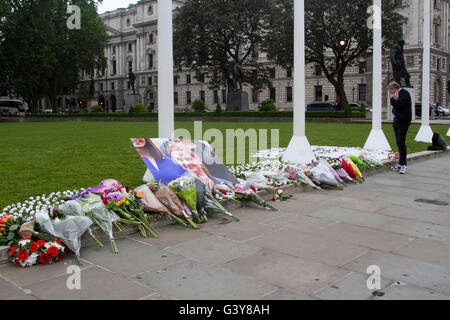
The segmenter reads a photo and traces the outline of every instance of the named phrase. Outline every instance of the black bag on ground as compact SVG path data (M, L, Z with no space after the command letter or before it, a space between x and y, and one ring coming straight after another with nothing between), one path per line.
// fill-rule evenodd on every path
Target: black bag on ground
M446 151L447 149L447 147L445 139L437 133L434 133L432 140L432 146L429 146L428 149L430 151Z

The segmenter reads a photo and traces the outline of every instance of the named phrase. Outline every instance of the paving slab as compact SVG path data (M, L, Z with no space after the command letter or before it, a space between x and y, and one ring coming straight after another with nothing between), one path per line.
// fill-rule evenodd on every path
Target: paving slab
M323 239L312 234L304 233L288 230L281 230L248 242L251 244L262 248L280 252L317 262L324 263L330 266L341 266L358 257L366 253L368 249L358 246L332 240Z
M97 246L86 247L83 251L83 258L97 265L102 266L107 269L118 273L124 275L128 276L155 269L183 260L185 257L179 256L149 245L129 239L121 239L116 241L119 250L119 254L113 254L109 248L100 248Z
M393 285L381 291L385 295L375 297L374 300L450 300L450 295L441 293L431 290L429 290L408 285Z
M143 298L140 299L142 300L178 300L174 298L164 294L160 293L155 293L153 294L152 294Z
M209 236L200 240L194 240L172 247L165 249L169 252L178 255L182 255L193 260L199 261L206 264L218 264L235 259L253 254L259 251L261 248L246 243L242 243L224 238L223 237L212 235L214 236Z
M234 273L224 268L204 264L191 260L187 260L182 262L171 265L163 269L144 273L140 275L138 281L157 290L162 293L178 299L187 300L252 300L259 299L268 294L275 291L277 287L267 283L252 278L247 276Z
M311 216L323 219L355 225L360 226L377 229L383 226L393 222L398 218L393 218L385 216L372 213L366 213L366 212L349 209L341 208L336 208L330 207L311 214L309 215Z
M275 227L280 228L301 232L314 232L335 224L335 222L318 218L308 216L300 215L291 216L278 218L264 222L264 224Z
M392 172L392 174L398 179L393 179L394 176L375 176L370 179L370 184L378 184L384 187L388 186L393 187L405 189L410 189L419 191L419 192L424 190L429 192L430 191L438 190L442 187L438 184L422 183L411 182L407 176L403 178L397 178L400 176L396 173Z
M332 207L337 207L351 209L361 211L368 213L375 212L387 208L389 204L383 202L378 200L367 200L354 198L351 194L345 196L339 197L327 202L327 206Z
M441 225L445 226L450 227L450 215L447 213L438 211L440 208L436 206L435 210L427 209L429 210L410 208L412 207L406 207L394 204L384 209L377 212L378 213L384 215L406 219Z
M393 253L409 257L416 259L430 262L448 266L450 267L450 244L418 238L414 240L409 244L398 249L393 251Z
M135 300L149 295L155 292L151 289L121 276L95 266L81 270L81 290L70 290L67 286L67 282L69 275L62 276L55 278L30 285L26 289L30 289L33 295L39 299L48 300Z
M394 281L398 281L437 291L445 292L450 282L450 267L414 259L394 254L380 252L374 250L345 265L344 268L360 272L365 273L368 267L374 265L379 266L381 270L381 276Z
M182 226L174 225L170 225L157 229L157 231L159 238L143 238L141 234L138 233L128 236L129 239L135 240L144 243L146 243L157 248L163 249L165 248L174 246L184 242L204 238L209 235L203 231L203 227L201 230L194 230L190 228L186 228Z
M285 254L271 250L262 250L256 254L225 263L222 266L236 273L244 274L252 277L281 287L286 288L298 293L310 294L323 287L348 274L348 271L320 263L307 260Z
M233 214L241 220L241 222L265 222L265 221L284 216L289 216L293 213L282 211L273 211L259 207L246 207L244 208L240 208L233 211ZM274 206L277 207L276 203Z
M22 289L17 287L18 286L2 278L0 278L0 300L4 300L20 296L25 294L25 293Z
M245 241L256 238L269 233L280 230L278 228L270 225L266 225L258 222L250 221L242 221L226 224L213 226L207 229L206 232L211 235L218 235L224 237L228 239L239 241ZM276 220L285 218L275 218Z
M69 266L78 265L77 260L73 254L68 254L64 260L55 264L45 265L40 264L29 268L19 268L11 263L4 265L0 265L0 275L8 279L12 282L21 287L45 280L54 278L66 274ZM81 268L86 268L91 266L91 264L85 261L84 264Z
M344 242L364 247L388 252L409 245L414 239L408 236L400 235L394 233L357 226L344 223L333 224L316 232L313 235L326 239Z
M314 297L325 300L367 300L373 297L374 290L368 289L367 285L367 281L370 275L355 272L351 272L341 279L333 283L327 287L320 290L313 294ZM385 287L392 281L381 278L381 288Z
M289 301L296 300L318 300L314 298L305 294L302 294L296 293L287 289L281 288L276 291L265 296L260 300L273 300L277 301L282 300L291 300Z
M445 243L450 244L450 227L430 224L418 221L409 220L405 219L399 219L395 218L389 223L383 225L380 229L419 238L430 240L439 241Z

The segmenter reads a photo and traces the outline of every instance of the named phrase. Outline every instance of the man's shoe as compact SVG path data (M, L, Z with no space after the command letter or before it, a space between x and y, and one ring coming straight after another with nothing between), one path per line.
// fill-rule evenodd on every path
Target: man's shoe
M401 169L399 171L400 174L405 175L408 173L408 169L406 165L405 166L401 166Z
M391 167L390 169L393 171L399 172L402 168L402 166L398 164L396 165Z

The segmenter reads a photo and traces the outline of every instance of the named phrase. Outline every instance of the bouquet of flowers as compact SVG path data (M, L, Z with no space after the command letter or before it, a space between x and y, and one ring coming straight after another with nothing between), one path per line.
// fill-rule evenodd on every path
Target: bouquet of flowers
M349 176L353 179L359 181L358 176L353 168L346 160L342 158L341 160L342 164L342 167Z
M10 246L16 239L17 241L18 233L19 229L22 223L21 219L14 220L10 215L6 214L0 220L0 246Z
M215 194L215 198L218 200L229 200L235 203L240 204L242 203L236 199L234 198L236 197L235 193L233 189L225 185L215 185L213 189L213 193Z
M320 187L319 187L311 181L301 168L295 167L291 165L285 165L281 171L280 170L280 175L282 175L288 179L295 182L301 183L307 185L309 185L316 189L320 189Z
M185 218L188 223L195 229L199 229L199 226L194 223L192 219L192 215L185 211L183 205L181 201L178 197L176 193L169 188L161 185L157 191L156 196L162 204L166 206L172 213L179 217Z
M363 176L361 172L355 163L354 163L349 157L348 162L353 169L360 181L364 181L364 180Z
M209 212L213 212L220 213L232 218L237 221L240 221L240 219L233 215L221 205L219 201L217 201L214 197L206 196L205 199L205 210Z
M140 200L143 205L146 212L157 213L161 213L168 216L176 222L186 227L187 226L185 222L176 216L166 207L159 201L150 189L150 188L144 185L135 189L136 195Z
M273 202L280 201L286 201L294 197L293 196L293 195L286 196L284 193L284 191L280 189L277 192L274 196L272 200Z
M353 155L348 158L355 164L365 168L368 167L365 163L355 156Z
M339 189L343 187L339 184L339 183L335 178L332 173L327 162L323 160L321 160L317 165L310 170L310 174L312 175L314 179L318 180L322 184L324 184Z
M37 264L51 264L63 260L66 254L65 248L57 238L54 238L50 243L43 240L39 240L35 242L30 239L32 238L23 238L15 244L11 246L9 254L10 261L18 267L30 267Z
M272 206L259 196L254 190L250 189L245 189L241 186L237 186L235 190L236 196L243 199L249 200L254 202L262 207L267 208L273 211L277 211L279 210Z
M49 234L60 239L71 251L75 253L80 265L83 265L80 258L81 240L82 235L89 229L89 227L93 224L90 218L83 216L69 216L62 220L58 219L54 221L51 220L47 209L41 209L35 216L35 220L42 232Z

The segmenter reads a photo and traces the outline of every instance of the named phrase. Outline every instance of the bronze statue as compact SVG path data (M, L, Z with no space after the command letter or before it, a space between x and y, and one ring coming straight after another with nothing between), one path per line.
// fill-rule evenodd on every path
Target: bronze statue
M133 90L133 95L137 94L135 92L135 83L136 77L130 68L129 73L129 78L130 84Z
M391 49L390 58L392 63L393 69L394 79L397 83L401 84L401 79L404 78L405 80L406 87L411 87L410 79L411 77L409 73L406 68L405 60L404 55L404 49L405 41L401 40Z
M91 78L91 81L89 89L90 95L92 97L94 97L95 93L95 85L94 80L95 79Z
M233 64L233 81L234 91L242 91L243 89L243 85L244 77L242 69L241 63L237 61L234 61Z

